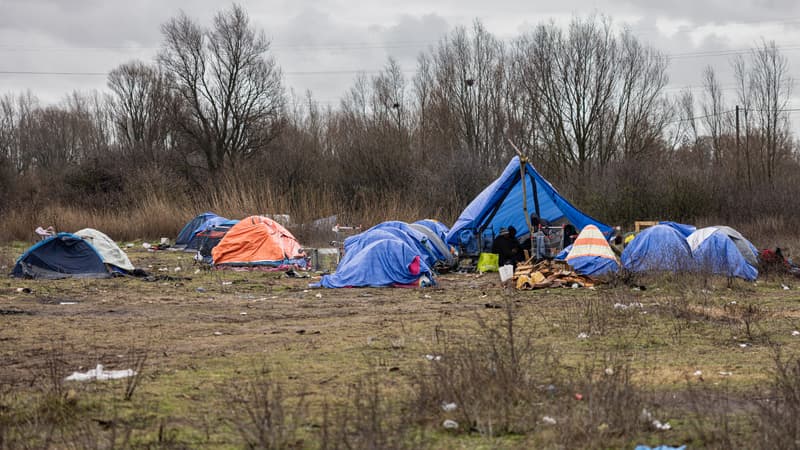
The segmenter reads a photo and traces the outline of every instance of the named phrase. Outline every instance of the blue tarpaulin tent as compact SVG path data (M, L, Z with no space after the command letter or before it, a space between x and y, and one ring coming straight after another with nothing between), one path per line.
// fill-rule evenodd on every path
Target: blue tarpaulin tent
M111 276L99 253L90 243L78 236L68 233L60 233L36 244L29 248L17 261L12 272L12 276L16 277L49 279L76 278L103 278Z
M207 220L198 227L193 233L192 237L186 245L184 251L198 251L205 240L203 234L203 233L218 227L222 229L228 230L239 222L238 220L230 220L220 216L216 216Z
M692 264L692 253L686 238L680 231L695 228L684 224L680 227L672 226L681 224L663 223L645 229L636 236L626 247L622 253L621 260L623 268L632 272L657 272L662 271L674 272L691 270Z
M758 269L747 260L754 261L757 253L752 244L735 231L726 227L708 227L699 229L690 235L687 239L692 251L695 268L700 271L730 277L736 277L752 281L758 277ZM736 240L730 235L728 230L732 231L737 235Z
M540 175L529 162L522 164L519 158L515 156L499 177L479 194L464 210L447 235L447 243L461 246L468 253L474 253L474 248L486 247L487 243L479 241L491 239L499 233L500 229L512 226L516 229L519 237L529 233L526 217L523 213L523 171L527 197L527 209L529 214L534 214L552 224L571 223L576 229L580 230L591 224L596 226L607 238L611 236L613 229L580 211L560 195L551 184Z
M202 230L203 226L208 220L221 217L212 212L206 212L201 214L200 214L188 222L179 233L175 241L175 246L178 247L186 246L195 234L198 231Z
M437 261L445 261L451 255L443 255L442 252L429 242L427 235L420 231L413 228L407 223L399 221L387 221L374 226L366 231L361 233L347 238L344 243L344 247L345 255L363 248L370 243L378 239L387 238L382 234L375 235L374 232L379 231L390 234L418 252L426 264L430 267L434 266Z
M449 229L446 225L439 221L434 219L426 219L413 222L416 224L425 226L430 229L434 232L440 237L443 242L446 242L446 238L449 231Z
M683 224L671 221L662 221L658 224L668 226L672 228L678 232L685 238L692 234L697 229L694 225Z
M339 264L334 274L323 276L317 287L335 288L352 287L379 287L417 284L423 276L428 280L432 280L433 275L430 268L425 262L417 249L410 246L404 241L381 231L370 235L376 240L363 239L364 246L347 253Z

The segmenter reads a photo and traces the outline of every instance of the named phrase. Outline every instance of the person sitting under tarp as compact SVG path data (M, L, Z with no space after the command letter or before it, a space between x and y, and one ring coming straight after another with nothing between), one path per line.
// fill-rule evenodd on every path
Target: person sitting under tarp
M516 229L512 226L509 227L501 229L500 233L494 240L492 246L492 253L499 254L499 265L501 266L509 264L514 266L524 258L523 248L516 238Z

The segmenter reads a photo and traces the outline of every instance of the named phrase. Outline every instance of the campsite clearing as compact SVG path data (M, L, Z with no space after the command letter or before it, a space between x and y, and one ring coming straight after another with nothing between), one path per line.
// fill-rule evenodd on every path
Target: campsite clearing
M425 289L309 289L307 285L318 278L289 278L280 273L199 270L188 253L134 251L128 252L133 263L158 278L150 282L132 278L43 281L8 279L0 285L0 432L6 443L24 442L36 447L49 435L57 447L75 447L127 437L137 445L170 448L242 448L250 430L257 434L246 416L258 381L264 377L282 389L284 415L300 419L284 421L295 447L317 447L343 411L359 409L354 405L339 409L348 399L363 394L364 380L377 378L380 421L405 421L406 428L378 431L402 442L422 442L436 448L508 448L557 447L563 445L616 447L660 443L723 445L725 439L747 441L754 425L749 422L773 377L775 349L780 344L783 361L800 353L800 288L794 279L773 279L756 283L678 276L639 280L646 290L623 285L593 289L509 290L500 285L497 274L452 274L441 276L437 287ZM466 344L480 348L494 323L502 325L513 314L519 344L530 338L531 358L549 357L561 377L542 383L555 400L543 405L524 432L485 431L479 420L450 432L440 425L446 419L460 420L459 412L423 410L418 376ZM591 404L601 391L576 391L576 378L588 371L595 380L622 370L630 373L630 386L652 414L673 427L663 432L645 424L624 435L615 431L615 418L567 405ZM64 382L68 374L93 368L99 363L109 370L136 369L138 377L101 382ZM0 252L6 273L22 245ZM604 395L610 409L641 404ZM432 403L454 402L463 407L455 398L434 398ZM592 427L577 435L573 430L588 424ZM731 428L726 438L720 434L725 424Z

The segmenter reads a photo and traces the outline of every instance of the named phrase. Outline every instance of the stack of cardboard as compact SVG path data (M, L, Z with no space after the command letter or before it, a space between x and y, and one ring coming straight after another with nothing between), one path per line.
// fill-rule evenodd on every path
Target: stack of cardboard
M520 264L516 267L514 277L516 288L525 290L534 289L564 287L571 287L576 284L579 287L593 287L595 283L591 278L575 273L565 262L549 261L542 261L535 264L531 261L527 261L526 263Z

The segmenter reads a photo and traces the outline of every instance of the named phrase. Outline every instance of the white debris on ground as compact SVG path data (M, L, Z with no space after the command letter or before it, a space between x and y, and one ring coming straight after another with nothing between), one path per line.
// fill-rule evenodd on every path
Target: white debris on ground
M556 425L557 421L553 417L547 416L543 416L542 418L542 422L548 425Z
M616 303L613 305L614 309L618 309L625 310L629 308L643 308L643 304L638 302L633 302L629 304Z
M131 369L121 370L109 370L111 371L104 370L103 365L98 364L95 369L92 369L86 372L74 372L65 379L67 381L84 381L95 380L102 381L114 379L119 379L133 376L137 373Z
M588 339L589 335L587 333L583 332L582 332L576 337L579 339Z
M448 419L443 422L443 427L447 429L457 429L459 425L456 421Z
M794 336L800 336L800 331L796 330L795 330L791 332L791 335Z
M442 410L446 412L450 412L455 410L456 408L457 410L457 404L453 402L449 403L447 402L443 402L441 406Z
M643 409L641 416L642 420L650 423L654 429L661 431L667 431L672 429L671 425L667 422L662 422L657 419L654 419L651 412L650 413L647 409Z
M442 358L442 356L440 355L426 354L425 357L427 360L432 361L440 361Z

